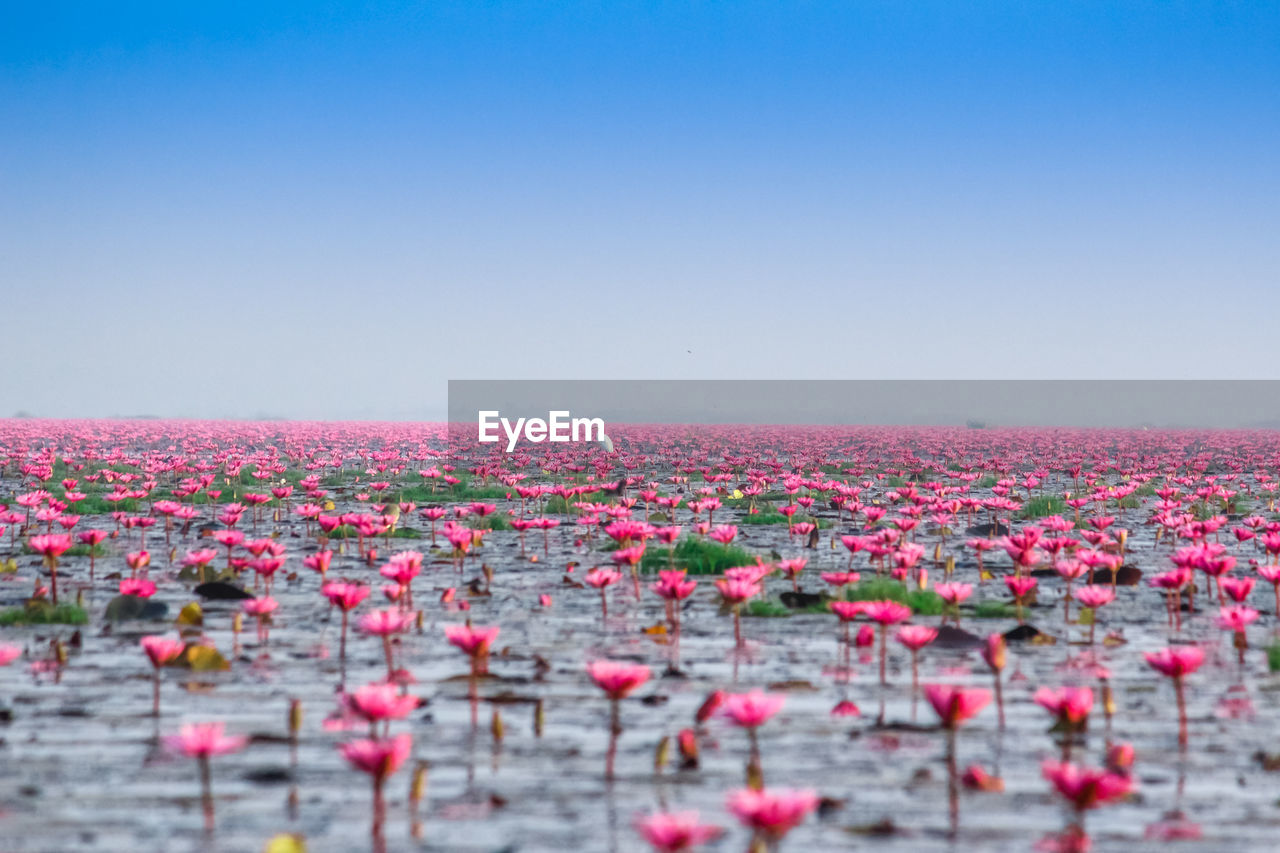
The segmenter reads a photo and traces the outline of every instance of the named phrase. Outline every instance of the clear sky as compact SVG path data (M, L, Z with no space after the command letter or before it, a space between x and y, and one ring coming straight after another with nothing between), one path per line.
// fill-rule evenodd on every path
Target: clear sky
M0 22L0 413L335 417L439 417L447 378L1277 377L1276 319L1280 308L1280 4L1273 2L984 2L469 2L448 3L7 3Z

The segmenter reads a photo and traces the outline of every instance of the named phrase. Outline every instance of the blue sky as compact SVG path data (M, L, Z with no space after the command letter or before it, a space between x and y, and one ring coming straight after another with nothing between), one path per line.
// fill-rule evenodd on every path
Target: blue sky
M409 417L440 413L447 378L793 378L1276 377L1273 319L1280 304L1280 4L1199 2L474 3L36 4L0 12L0 276L9 367L0 383L0 412Z

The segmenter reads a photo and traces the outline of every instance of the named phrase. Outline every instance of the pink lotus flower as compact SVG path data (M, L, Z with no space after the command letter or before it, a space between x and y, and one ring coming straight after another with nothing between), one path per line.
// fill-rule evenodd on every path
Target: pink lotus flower
M1179 744L1185 746L1188 739L1184 683L1185 676L1196 671L1204 662L1205 654L1203 650L1194 646L1168 647L1155 652L1144 653L1144 657L1148 665L1172 679L1174 683L1179 720Z
M329 600L331 604L338 607L344 611L351 611L367 598L371 592L368 586L338 581L324 584L321 588L321 593Z
M742 789L730 793L727 802L727 809L736 816L741 823L772 842L776 842L801 823L818 807L819 799L815 792L807 790L771 789Z
M778 694L767 694L759 689L754 689L746 693L726 695L719 710L719 715L729 718L735 725L745 728L754 729L761 725L779 712L785 701L785 696Z
M21 656L22 652L22 647L15 645L6 645L0 645L0 666L7 665Z
M588 664L587 671L589 676L606 694L612 700L619 700L626 697L650 678L651 672L648 666L605 660L599 660Z
M400 695L398 686L390 683L374 683L363 687L343 697L343 703L346 710L371 723L380 721L403 719L418 707L419 701L416 696Z
M29 544L31 550L39 554L47 560L55 560L71 547L71 540L68 534L44 534L30 537Z
M127 578L121 580L119 586L119 591L121 595L145 598L153 596L157 588L154 582L144 579L133 579Z
M1222 606L1215 621L1217 625L1224 630L1230 630L1238 633L1243 631L1259 617L1259 611L1243 605Z
M943 582L935 585L935 592L946 602L953 605L957 605L969 598L974 588L971 584L954 582Z
M1125 796L1132 791L1133 784L1131 778L1102 769L1087 767L1070 763L1047 760L1042 765L1042 775L1054 786L1055 790L1079 812L1094 808Z
M1096 609L1112 602L1115 598L1115 592L1111 587L1102 585L1091 585L1083 587L1076 591L1075 598L1083 606Z
M396 772L407 758L412 750L412 735L402 734L386 740L359 740L340 745L340 750L344 758L355 768L370 775L377 782L381 782Z
M906 625L899 628L896 635L897 641L913 652L917 652L922 648L935 640L938 634L938 630L932 627L916 625Z
M159 635L143 636L139 642L154 667L158 668L178 659L186 648L185 642L180 639L172 639Z
M212 756L226 754L242 750L248 743L248 738L244 736L229 736L224 734L225 724L221 722L184 724L177 735L165 736L164 743L171 751L178 752L188 757L207 759Z
M906 621L912 614L911 608L904 604L890 600L881 600L863 602L863 611L868 618L882 626L886 626Z
M736 526L732 525L722 525L714 527L708 534L708 537L717 542L726 545L733 541L737 534L738 530Z
M277 601L267 595L259 598L249 599L242 602L242 608L245 613L261 618L269 615L277 609L279 605Z
M1165 675L1172 678L1179 678L1195 672L1203 664L1205 656L1204 650L1194 646L1171 647L1154 652L1144 653L1144 657L1148 665Z
M1091 688L1064 687L1058 688L1040 687L1033 696L1033 701L1052 713L1059 721L1076 727L1085 720L1093 707L1094 695Z
M202 791L202 805L206 832L212 832L214 825L214 805L209 767L209 759L213 756L239 751L247 745L249 739L244 736L228 736L224 734L224 725L221 721L183 725L177 735L166 736L163 741L168 749L197 759L199 763Z
M944 727L950 729L958 728L961 723L977 715L991 700L991 692L977 688L964 688L947 685L933 684L923 687L926 697L940 718Z
M757 582L745 579L722 579L714 581L714 584L727 604L740 604L761 593L761 588Z
M468 625L445 625L444 630L447 641L475 660L486 657L489 653L491 645L500 632L500 627L476 627Z
M662 812L636 818L635 828L658 853L681 853L695 848L720 836L723 831L719 826L699 824L698 811L673 813Z
M829 609L843 622L853 621L860 614L865 612L867 602L853 602L838 600L829 602Z
M385 637L404 631L412 624L414 617L397 609L375 610L363 615L358 622L358 626L361 631L367 634Z

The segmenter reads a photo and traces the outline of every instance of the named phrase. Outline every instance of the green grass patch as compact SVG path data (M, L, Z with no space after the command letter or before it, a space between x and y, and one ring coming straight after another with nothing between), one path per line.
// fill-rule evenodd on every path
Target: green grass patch
M1272 672L1280 671L1280 642L1267 647L1267 657L1269 669Z
M762 512L754 515L747 514L737 519L737 524L756 525L787 525L787 519L783 514ZM807 516L803 517L798 516L793 518L793 523L802 522L815 523L819 529L827 529L831 527L831 522L825 519L815 519Z
M1043 495L1032 498L1024 503L1021 517L1029 519L1039 518L1061 514L1067 509L1063 498L1056 495Z
M545 498L545 512L560 514L575 514L579 511L573 504L581 502L604 502L604 491L595 491L576 496L570 501L560 496L552 495Z
M846 599L850 601L866 601L891 600L906 604L911 607L914 613L924 615L940 615L943 611L945 603L937 593L931 590L910 589L904 584L898 581L886 578L877 578L863 581L857 584L847 587L845 591Z
M725 545L704 539L688 537L678 541L674 547L674 562L677 568L686 568L689 573L697 575L716 574L728 568L755 565L755 559L747 550L731 544ZM646 572L654 572L668 567L671 561L671 548L649 548L641 560L641 569Z
M772 618L787 617L791 615L791 611L784 605L779 602L761 599L756 599L748 602L743 611L743 616Z
M993 600L980 602L974 607L972 614L974 618L992 619L1007 618L1016 618L1017 612L1015 605L1006 602Z
M88 615L84 609L74 604L61 603L55 607L52 603L42 599L33 599L24 606L11 608L0 611L0 626L7 626L41 624L58 624L83 625L88 623Z
M93 546L83 544L79 544L71 547L63 553L62 557L85 557L92 556L96 558L106 557L108 553L107 549L101 544ZM25 555L35 555L38 553L31 548L29 544L24 544L22 550Z
M495 530L508 530L512 528L509 518L505 514L497 513L493 513L483 517L473 515L468 517L468 526L474 529Z
M505 500L509 494L516 498L514 489L498 484L472 486L469 481L463 481L451 487L441 483L437 485L433 493L431 484L420 484L401 489L398 493L398 500L426 504L445 501L482 501Z
M976 481L975 486L978 488L989 489L995 487L998 482L998 478L994 475L988 475Z

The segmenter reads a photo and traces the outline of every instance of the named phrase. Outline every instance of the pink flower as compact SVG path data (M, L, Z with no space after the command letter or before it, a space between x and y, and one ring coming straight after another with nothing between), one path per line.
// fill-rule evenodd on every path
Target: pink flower
M172 639L159 635L143 636L139 642L154 667L159 668L177 659L183 652L186 646L185 642L179 639Z
M1061 796L1067 800L1079 811L1090 809L1127 795L1132 789L1132 782L1129 777L1098 768L1087 767L1070 763L1047 760L1042 765L1042 774L1054 787Z
M766 789L759 790L742 789L731 793L728 798L727 807L743 825L775 841L780 839L797 826L818 807L819 799L812 790Z
M1013 575L1002 578L1004 582L1012 594L1019 599L1023 598L1034 589L1038 584L1037 580L1033 577L1025 577Z
M359 740L340 745L340 750L345 759L355 768L367 773L380 783L395 773L408 757L412 749L412 735L402 734L388 740Z
M1256 583L1255 579L1251 577L1236 578L1232 577L1221 577L1218 582L1221 590L1235 602L1242 603L1249 597Z
M1168 648L1154 652L1143 653L1145 660L1150 666L1168 677L1179 678L1196 671L1204 662L1205 654L1203 650L1194 646L1182 646Z
M416 696L400 695L398 685L387 683L375 683L360 688L354 692L344 696L343 704L347 710L369 722L397 719L402 719L418 707L419 702Z
M1033 695L1033 701L1040 705L1055 715L1060 722L1077 725L1086 719L1093 706L1094 699L1093 690L1087 687L1080 688L1070 687L1054 688L1042 687Z
M324 550L303 558L303 566L324 575L327 571L331 563L333 552L329 550Z
M475 627L467 625L447 625L443 629L448 642L472 657L481 657L488 654L491 644L500 632L500 627Z
M890 600L864 602L864 611L869 619L883 626L887 626L905 621L911 617L912 611L909 606Z
M156 584L151 581L143 579L126 579L120 580L119 590L121 595L145 598L152 596L156 591Z
M945 601L953 605L957 605L967 599L972 593L974 587L970 584L955 582L944 582L936 584L935 589L936 593Z
M191 757L207 759L212 756L239 751L247 745L249 739L245 736L230 736L224 735L225 724L221 722L210 722L182 725L178 735L165 736L164 742L169 749Z
M947 728L957 728L962 722L975 716L991 701L991 693L985 689L969 688L969 689L946 685L933 684L924 686L925 696L941 719L943 726Z
M275 611L279 606L277 601L268 596L258 598L245 600L241 605L245 613L259 617L263 617L268 615Z
M406 630L412 623L414 618L412 614L403 613L396 609L387 609L385 610L376 610L365 614L360 618L358 626L363 633L385 637Z
M1112 602L1115 598L1115 591L1108 586L1102 585L1090 585L1081 588L1075 592L1075 598L1081 605L1091 608L1098 608Z
M673 813L657 813L644 817L637 817L635 824L636 829L658 853L681 853L692 849L718 837L723 831L719 826L699 824L699 814L695 811Z
M785 696L778 694L767 694L757 688L742 694L730 694L726 696L719 710L719 714L730 719L740 727L753 729L761 725L779 712L785 701Z
M708 537L717 542L727 545L736 537L738 530L736 526L732 525L718 525L709 532Z
M904 625L897 630L896 639L910 650L916 652L933 641L938 636L938 630L932 627L915 625Z
M685 579L686 569L676 570L659 570L659 581L651 585L651 589L661 597L670 601L679 601L683 600L693 593L697 586L697 582Z
M618 700L627 696L649 679L651 672L648 666L606 660L598 660L587 665L588 676L613 700Z
M324 584L321 588L322 594L329 600L331 604L338 607L344 611L351 611L369 596L370 590L367 586L339 581Z
M843 700L837 703L830 712L832 716L839 717L851 716L856 717L861 715L860 710L856 704L850 700Z
M740 604L759 594L762 590L758 583L745 579L721 579L715 581L715 585L724 600L730 604Z
M7 665L22 655L22 647L15 645L0 645L0 666Z
M44 534L30 537L29 542L30 548L43 556L47 560L54 560L71 547L71 540L68 534Z
M585 575L583 579L586 584L596 589L602 589L619 581L622 576L620 572L614 569L602 568L593 568Z
M1216 624L1224 630L1242 632L1260 616L1258 610L1242 605L1222 606L1216 619Z
M835 613L841 621L853 621L857 616L865 611L867 602L851 602L838 600L830 602L829 606L833 613Z

